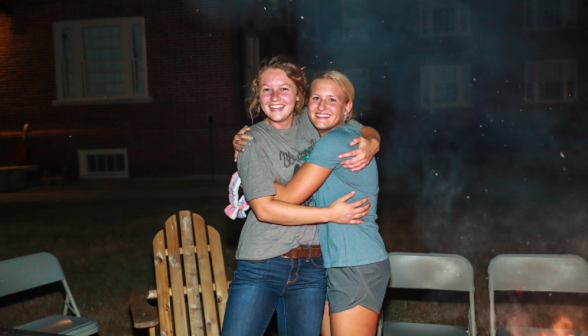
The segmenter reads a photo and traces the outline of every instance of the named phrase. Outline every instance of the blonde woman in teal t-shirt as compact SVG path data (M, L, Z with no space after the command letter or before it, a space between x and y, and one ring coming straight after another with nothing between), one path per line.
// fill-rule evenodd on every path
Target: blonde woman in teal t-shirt
M390 276L390 268L386 251L376 223L377 195L379 190L376 162L372 161L363 170L355 172L342 168L340 164L343 160L338 155L359 132L353 127L345 123L351 119L354 93L353 86L347 77L337 71L330 71L316 78L311 85L308 107L310 119L319 132L321 138L314 148L308 160L285 186L276 183L277 194L276 199L299 204L314 193L315 205L321 207L329 204L346 193L351 189L357 192L351 200L369 197L371 204L370 214L361 218L365 224L357 225L349 225L329 223L319 225L320 238L324 261L328 278L327 301L322 331L322 335L374 335L376 331L378 316Z

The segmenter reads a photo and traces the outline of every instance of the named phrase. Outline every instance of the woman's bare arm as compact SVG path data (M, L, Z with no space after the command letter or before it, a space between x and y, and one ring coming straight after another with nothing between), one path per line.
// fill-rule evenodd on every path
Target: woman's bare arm
M250 203L258 219L262 221L285 225L298 225L331 222L346 224L362 224L362 220L355 220L368 214L370 205L367 198L350 203L346 202L356 193L353 191L340 198L327 207L309 207L297 205L308 199L324 182L333 170L309 163L304 163L287 185L276 184L277 195L253 199Z
M285 185L274 183L277 193L275 199L294 204L300 204L309 198L326 180L332 171L333 170L321 166L306 162L301 167L294 175L290 181Z
M249 203L258 219L263 222L285 225L301 225L316 224L328 222L333 222L343 224L360 224L364 221L356 219L366 216L369 212L370 203L365 204L369 199L367 197L361 200L350 203L345 202L355 195L355 192L350 192L331 204L329 207L311 207L292 204L277 200L272 196L261 197L250 201Z
M375 155L379 152L381 139L378 131L371 127L364 125L360 131L362 136L354 139L350 144L351 147L360 144L358 148L342 154L338 158L346 158L351 157L351 159L341 162L342 166L353 171L359 171L369 164ZM251 128L244 126L234 137L233 141L234 153L234 161L237 163L238 153L245 151L245 147L249 146L252 137L243 133Z

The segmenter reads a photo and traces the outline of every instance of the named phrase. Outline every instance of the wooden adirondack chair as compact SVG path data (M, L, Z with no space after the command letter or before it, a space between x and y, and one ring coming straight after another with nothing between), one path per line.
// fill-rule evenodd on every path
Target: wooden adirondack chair
M189 211L180 211L178 221L175 214L166 220L165 231L161 230L154 238L153 247L157 290L149 290L145 287L137 290L131 295L130 303L135 328L148 328L151 336L155 335L155 326L159 323L160 335L171 336L197 335L202 336L220 335L228 296L228 284L226 278L220 235L212 226L206 226L202 217ZM157 298L158 308L149 305L147 300Z

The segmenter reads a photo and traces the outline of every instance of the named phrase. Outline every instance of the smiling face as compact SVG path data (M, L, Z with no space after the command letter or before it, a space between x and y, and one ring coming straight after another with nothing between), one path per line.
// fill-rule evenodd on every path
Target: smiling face
M346 96L336 82L330 79L317 79L312 82L308 104L309 116L312 122L322 136L332 129L343 124L345 115L350 112L353 104L352 101L347 101Z
M286 74L282 69L267 69L261 76L259 84L260 94L259 98L261 107L267 118L267 123L271 126L280 129L288 129L293 125L294 117L294 110L296 106L296 102L300 99L297 95L297 89L294 83Z

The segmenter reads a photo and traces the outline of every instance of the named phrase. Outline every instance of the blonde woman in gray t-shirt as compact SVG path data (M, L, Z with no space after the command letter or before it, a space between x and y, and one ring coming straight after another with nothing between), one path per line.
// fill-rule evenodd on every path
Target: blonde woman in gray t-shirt
M242 231L236 256L238 264L231 284L223 328L223 335L263 335L273 314L276 310L280 335L319 335L325 300L326 280L316 224L327 222L358 224L363 222L355 219L365 216L369 211L367 198L351 203L345 202L355 194L351 192L326 207L321 208L313 207L312 197L307 200L302 210L292 211L297 206L276 200L274 182L286 184L307 158L319 138L318 132L311 123L304 107L306 80L301 68L280 56L263 63L252 84L252 101L249 112L265 114L265 120L252 126L247 133L249 146L239 154L238 167L245 195L252 208ZM355 127L361 130L364 137L354 140L364 148L345 154L359 157L355 170L367 164L379 148L379 133L356 122ZM280 218L280 224L270 223L268 218Z

